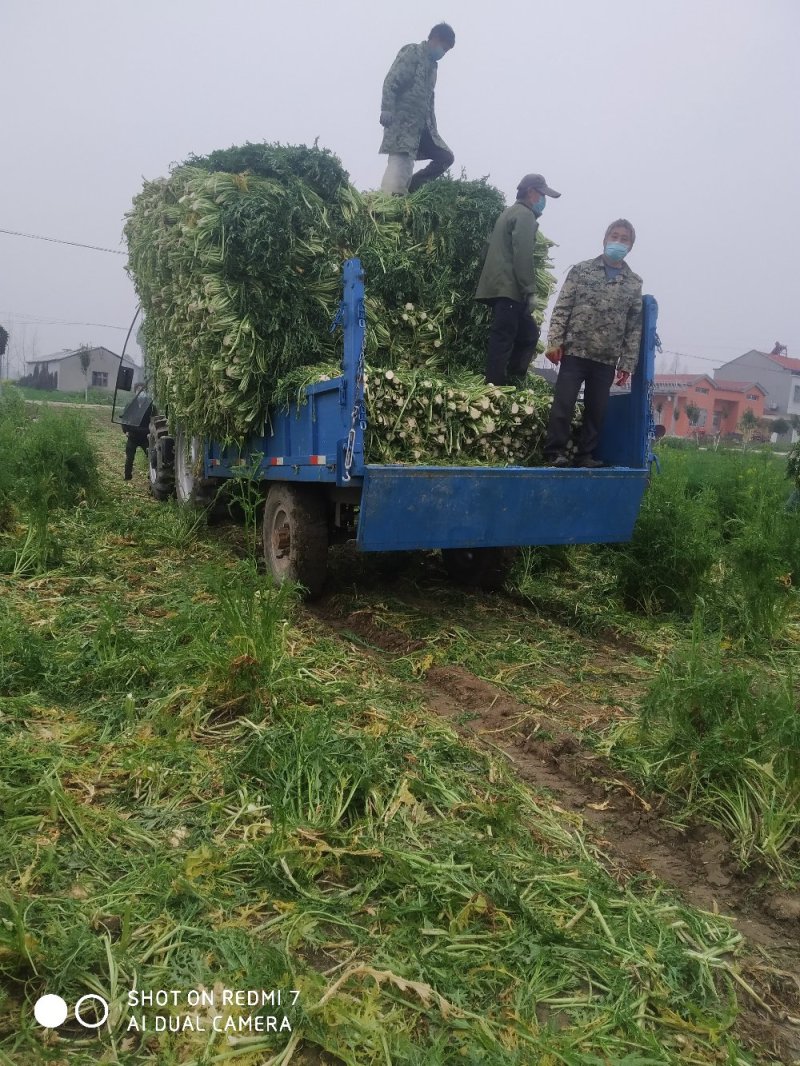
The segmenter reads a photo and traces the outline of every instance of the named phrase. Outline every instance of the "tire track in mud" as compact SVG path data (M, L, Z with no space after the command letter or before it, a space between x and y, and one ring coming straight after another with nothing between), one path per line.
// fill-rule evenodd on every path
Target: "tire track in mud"
M766 892L736 866L728 841L713 827L701 826L682 833L667 825L659 812L659 798L641 796L623 774L586 748L560 724L459 666L432 666L419 681L407 683L417 696L421 693L431 711L448 720L461 736L504 757L520 778L535 789L548 791L565 811L580 815L583 825L606 858L609 871L620 883L633 875L649 874L675 891L688 904L730 917L749 943L751 951L740 960L742 972L762 1003L743 992L738 1025L741 1036L762 1046L785 1063L800 1064L800 894ZM325 599L307 608L310 615L334 631L339 638L356 644L363 653L383 663L423 649L427 645L376 619L369 607L346 613Z

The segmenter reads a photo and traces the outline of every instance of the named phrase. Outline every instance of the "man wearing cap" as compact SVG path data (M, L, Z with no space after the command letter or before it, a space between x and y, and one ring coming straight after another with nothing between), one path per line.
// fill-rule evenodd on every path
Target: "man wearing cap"
M475 297L477 301L489 304L494 309L489 338L485 382L497 385L523 382L536 349L540 331L532 315L535 305L535 276L534 253L539 217L544 209L547 197L559 197L560 193L550 188L541 174L527 174L518 184L516 202L501 214L494 226Z
M551 316L546 355L559 369L544 448L545 455L554 467L569 466L566 450L570 437L572 417L580 388L584 384L584 405L582 425L575 465L592 468L604 466L594 454L604 422L611 384L626 385L637 364L642 330L642 279L630 270L624 260L635 240L635 229L627 219L617 219L606 230L601 255L573 266L567 276Z
M455 156L438 133L434 109L434 92L437 76L437 64L455 44L455 33L447 23L440 23L432 28L427 41L403 46L384 80L380 118L384 131L380 152L389 156L381 188L387 194L403 195L440 176L453 162ZM428 166L413 175L414 159L431 161Z

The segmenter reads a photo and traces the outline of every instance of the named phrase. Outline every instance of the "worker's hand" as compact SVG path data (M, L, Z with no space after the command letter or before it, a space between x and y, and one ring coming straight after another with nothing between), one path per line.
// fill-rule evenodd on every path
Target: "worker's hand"
M627 385L630 379L630 372L626 371L618 371L615 380L614 384L617 386L623 386Z
M532 293L527 296L527 312L532 316L536 308L536 295Z
M393 122L394 117L392 111L381 111L380 118L380 124L385 127L390 126Z
M545 354L546 356L552 363L557 364L561 362L563 355L563 346L559 346L557 347L548 349Z

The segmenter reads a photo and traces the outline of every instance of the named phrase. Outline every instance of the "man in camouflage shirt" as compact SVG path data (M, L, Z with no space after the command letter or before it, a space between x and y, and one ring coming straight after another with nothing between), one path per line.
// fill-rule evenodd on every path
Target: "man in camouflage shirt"
M389 157L381 188L387 194L405 195L441 175L453 163L454 155L438 133L434 110L434 91L437 75L437 63L455 44L455 33L448 24L442 23L433 27L427 41L404 46L398 54L384 81L381 106L380 123L385 128L380 153ZM429 165L412 176L415 159L431 161Z
M555 467L569 466L566 450L571 432L571 423L580 387L584 384L584 413L575 465L592 468L604 465L594 454L604 422L611 384L626 385L637 364L642 330L642 279L630 270L624 260L635 240L635 230L627 219L618 219L606 229L602 255L571 267L557 301L550 322L546 355L550 361L560 365L544 448L545 455Z

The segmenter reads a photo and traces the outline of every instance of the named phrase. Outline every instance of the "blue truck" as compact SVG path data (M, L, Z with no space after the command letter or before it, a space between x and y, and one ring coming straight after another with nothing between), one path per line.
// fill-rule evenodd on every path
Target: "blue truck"
M343 269L343 298L333 326L343 329L342 375L306 387L305 401L270 411L263 430L236 447L187 435L179 425L171 429L165 413L151 414L149 450L150 489L159 500L175 494L182 503L208 504L223 481L244 475L257 481L265 492L263 515L263 550L267 567L277 581L298 581L312 598L322 592L330 543L355 538L360 551L385 553L438 548L451 575L462 582L488 588L499 583L509 550L520 546L629 541L650 474L653 425L651 403L658 304L652 296L643 297L644 327L639 359L629 390L611 395L605 430L597 453L606 465L599 469L504 466L377 465L366 461L363 444L370 414L364 393L364 357L366 330L364 274L359 259L350 259Z

